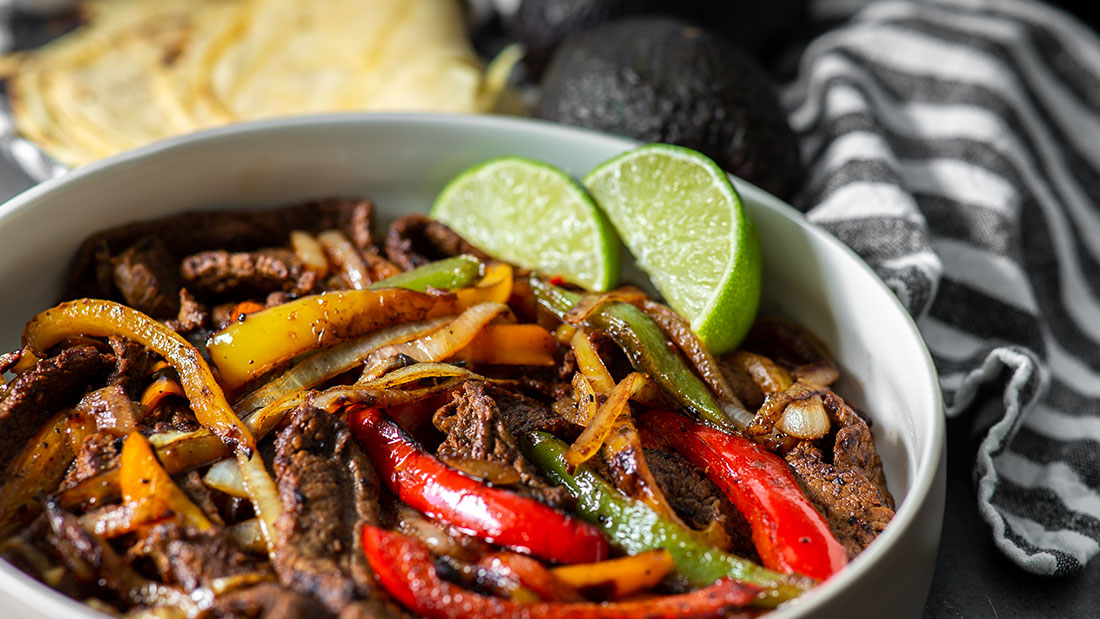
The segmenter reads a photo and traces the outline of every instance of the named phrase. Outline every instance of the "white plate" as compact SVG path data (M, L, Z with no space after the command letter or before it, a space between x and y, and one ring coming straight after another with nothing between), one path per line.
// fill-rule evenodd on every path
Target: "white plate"
M106 227L187 210L233 207L262 208L335 195L364 195L373 198L383 223L408 212L426 212L445 182L470 165L495 156L518 155L548 161L579 177L598 163L635 145L630 140L541 122L480 116L378 114L338 114L242 124L176 138L105 160L36 186L0 207L0 290L6 291L0 312L0 350L17 348L22 325L36 313L56 303L68 262L84 236ZM940 533L944 500L944 429L942 400L932 363L915 325L893 295L858 257L831 236L808 223L799 212L751 185L735 182L761 235L764 259L764 305L783 313L818 334L830 347L845 372L838 392L870 415L890 488L900 505L896 517L881 536L847 568L791 606L768 617L919 617L929 590ZM101 616L40 584L0 560L0 614L6 617Z

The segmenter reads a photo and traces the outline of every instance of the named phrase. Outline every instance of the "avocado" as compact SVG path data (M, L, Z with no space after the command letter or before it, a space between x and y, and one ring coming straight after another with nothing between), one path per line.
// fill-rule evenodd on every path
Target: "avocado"
M533 77L539 77L557 46L565 39L603 24L623 17L663 15L677 18L714 29L759 59L766 60L779 45L802 25L806 12L807 0L771 0L764 2L753 0L524 0L507 24L510 36L526 49L525 62Z
M662 142L693 148L711 157L724 169L759 186L781 198L790 199L797 188L800 175L798 143L788 123L775 87L763 69L746 53L719 36L681 21L663 17L642 17L614 21L564 41L552 59L541 84L541 93L535 114L544 119L628 136L646 142Z

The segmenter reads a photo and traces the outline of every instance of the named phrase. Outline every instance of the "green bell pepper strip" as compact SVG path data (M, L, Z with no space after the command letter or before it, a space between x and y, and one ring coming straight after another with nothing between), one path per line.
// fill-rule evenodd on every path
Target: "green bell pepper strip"
M375 290L386 288L403 288L424 293L428 287L451 290L468 286L476 282L481 272L482 262L473 256L465 254L433 262L395 275L370 285L368 289Z
M694 586L708 586L724 576L761 588L754 606L772 607L798 596L812 586L812 581L803 577L778 573L716 548L702 541L692 530L664 518L651 508L622 494L583 463L569 474L565 456L568 446L548 433L534 432L523 445L525 455L545 473L551 481L566 488L577 502L575 510L579 517L598 526L611 541L612 545L631 555L657 548L664 548L674 557L677 573Z
M640 309L627 303L610 300L590 314L584 321L586 326L607 333L625 353L635 369L646 374L655 381L684 408L693 414L722 429L735 432L739 429L719 405L706 386L670 348L668 340L658 325ZM581 295L558 287L537 278L531 278L531 287L540 304L560 318L581 300Z

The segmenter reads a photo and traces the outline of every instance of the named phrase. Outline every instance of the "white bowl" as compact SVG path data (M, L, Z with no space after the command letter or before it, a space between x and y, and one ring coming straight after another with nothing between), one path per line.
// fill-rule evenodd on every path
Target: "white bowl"
M157 217L190 209L263 208L332 195L365 195L374 199L383 223L408 212L426 212L443 183L468 166L495 156L518 155L548 161L579 177L598 163L635 145L629 140L540 122L482 116L341 114L242 124L173 139L95 163L33 188L0 206L0 289L7 292L0 308L0 350L16 349L24 322L57 301L66 268L82 238L95 231L137 219ZM920 617L931 581L943 515L945 457L942 400L934 367L914 323L892 294L859 257L828 234L808 223L799 212L749 184L736 182L749 212L758 226L764 253L764 304L809 328L828 344L846 376L837 391L870 415L889 486L900 506L892 523L851 565L793 605L768 616L777 619L800 617ZM0 614L10 617L102 616L44 586L0 560Z

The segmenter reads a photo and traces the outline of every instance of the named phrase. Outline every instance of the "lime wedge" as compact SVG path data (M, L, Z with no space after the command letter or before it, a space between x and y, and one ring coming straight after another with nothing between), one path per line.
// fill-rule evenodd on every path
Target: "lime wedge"
M758 235L727 175L709 158L691 149L655 143L634 149L599 165L582 181L611 221L641 269L645 271L669 305L687 319L695 332L714 355L734 349L750 328L758 307L761 289L761 255Z
M563 279L591 290L605 291L617 284L619 271L619 243L607 221L583 188L562 171L545 163L517 157L505 157L491 160L468 169L449 182L437 198L430 214L493 257Z

